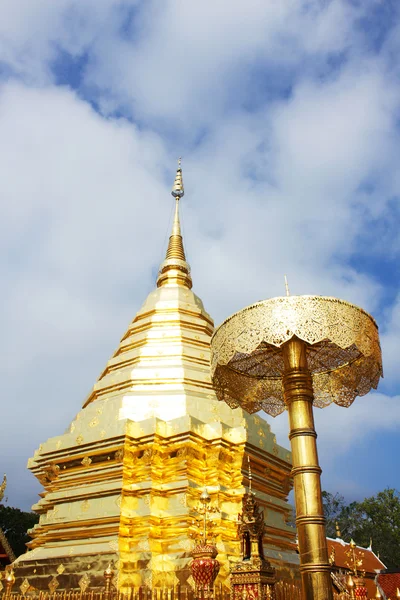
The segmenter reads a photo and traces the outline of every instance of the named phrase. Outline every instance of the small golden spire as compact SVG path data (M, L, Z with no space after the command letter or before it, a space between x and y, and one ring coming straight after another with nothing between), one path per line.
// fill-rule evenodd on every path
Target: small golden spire
M381 597L382 597L378 588L377 586L376 591L375 598L377 599L381 599Z
M337 538L341 538L341 532L339 526L338 521L335 522L336 536Z
M0 502L3 499L7 483L7 479L6 474L4 474L3 481L0 486Z
M172 231L170 236L165 260L161 265L157 281L157 286L160 287L167 284L175 284L182 285L190 289L192 285L190 273L190 268L186 260L181 231L179 213L179 201L184 195L184 189L181 164L181 158L179 158L177 170L173 187L171 193L175 200L175 210Z
M250 456L248 456L248 470L249 488L249 493L252 493L252 474L251 469Z
M399 600L400 596L400 590L397 586L396 593L396 598L398 598Z
M290 296L289 285L288 287L288 282L286 274L284 276L285 284L286 296L288 297Z

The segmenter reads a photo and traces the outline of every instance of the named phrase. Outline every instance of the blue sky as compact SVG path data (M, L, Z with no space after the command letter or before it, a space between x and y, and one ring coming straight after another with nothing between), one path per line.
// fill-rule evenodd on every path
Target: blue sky
M398 1L291 0L281 3L265 0L244 1L206 0L200 2L137 0L40 0L3 0L0 12L0 127L1 275L3 283L1 329L3 395L0 443L4 466L9 478L8 503L28 509L41 489L26 469L26 461L41 442L67 428L129 323L154 284L156 270L164 255L172 209L170 189L178 156L183 156L186 195L182 207L185 242L196 291L217 323L250 302L284 293L283 274L287 274L292 293L333 295L358 304L372 313L380 325L385 376L378 391L357 400L349 410L332 406L316 413L324 488L342 493L350 500L374 493L387 486L399 488L400 371L397 359L400 324L399 264L400 180L398 161L400 146L400 18ZM271 422L281 444L288 445L286 414Z

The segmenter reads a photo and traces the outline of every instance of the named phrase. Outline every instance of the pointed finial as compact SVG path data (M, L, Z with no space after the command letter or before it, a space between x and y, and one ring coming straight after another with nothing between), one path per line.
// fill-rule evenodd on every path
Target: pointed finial
M378 588L377 586L376 591L375 598L377 599L381 599L381 597L382 597Z
M182 176L181 158L179 158L174 184L171 193L175 200L175 210L171 235L170 236L165 259L160 267L157 283L158 287L165 285L181 285L191 290L192 284L189 265L186 260L180 224L179 209L179 201L184 195L184 188Z
M286 296L289 297L290 295L290 294L287 278L286 273L284 276L285 284Z
M178 160L178 168L176 174L174 184L171 193L177 200L184 196L184 189L182 176L181 159L180 157Z
M396 593L396 598L398 598L399 600L400 596L400 590L397 586Z
M337 538L341 538L341 532L339 526L338 521L335 522L336 536Z
M0 501L3 499L7 483L7 479L6 474L4 474L3 481L0 486Z
M248 456L248 470L249 488L249 493L252 493L252 476L251 469L250 456Z

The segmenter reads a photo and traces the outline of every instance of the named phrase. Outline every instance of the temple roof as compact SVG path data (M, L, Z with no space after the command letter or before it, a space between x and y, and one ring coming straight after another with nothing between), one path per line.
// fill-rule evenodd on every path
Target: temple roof
M397 590L400 589L400 570L393 572L382 573L378 575L377 580L381 593L386 600L390 598L393 600L397 597Z
M334 568L342 569L349 569L347 563L349 559L345 553L349 550L350 544L339 538L333 539L331 538L327 538L328 552L330 554L334 548ZM367 548L356 546L356 550L364 553L363 560L362 570L365 570L366 574L375 574L386 568L382 561L377 557L371 548Z

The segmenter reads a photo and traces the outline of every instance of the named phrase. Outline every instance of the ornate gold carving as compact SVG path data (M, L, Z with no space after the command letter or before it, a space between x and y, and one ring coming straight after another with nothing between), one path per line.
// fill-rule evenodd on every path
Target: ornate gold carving
M281 380L284 370L283 358L280 347L295 336L307 343L308 366L313 376L314 406L323 407L333 402L343 406L349 406L357 395L364 395L377 385L382 373L381 353L376 322L363 310L349 303L333 298L313 296L291 296L271 299L250 306L228 318L215 332L212 339L211 364L214 388L219 399L224 400L233 408L240 405L249 412L263 410L274 416L282 412L285 407Z
M83 443L84 439L82 435L81 434L77 436L76 441L77 445L81 445Z
M124 456L124 451L122 447L121 449L117 450L114 455L114 459L118 462L122 461L122 460Z
M96 427L98 425L99 421L97 417L95 417L89 422L89 426L92 428Z
M62 563L58 566L57 571L58 575L62 575L65 571L65 568L63 564Z
M146 449L143 454L143 460L145 463L146 464L150 464L152 460L153 456L153 450L151 449Z
M86 456L82 459L81 463L83 466L88 467L92 463L92 459L88 456Z
M59 584L58 580L56 576L54 576L50 581L48 585L48 587L51 593L54 594L59 586Z
M360 568L363 566L363 561L365 554L362 550L357 551L357 546L353 539L350 542L348 550L345 551L345 555L347 556L346 565L356 578L361 574L361 578L365 576L365 571Z
M84 593L88 587L90 583L90 579L87 573L83 573L85 574L79 579L78 584L82 593Z
M25 595L28 590L30 586L29 582L27 578L25 578L20 586L21 593L25 596Z

